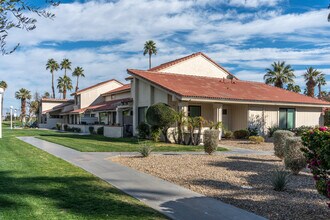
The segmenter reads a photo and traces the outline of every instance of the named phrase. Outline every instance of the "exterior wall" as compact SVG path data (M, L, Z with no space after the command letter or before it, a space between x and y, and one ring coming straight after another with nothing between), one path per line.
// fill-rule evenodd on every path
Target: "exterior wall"
M160 71L162 72L166 72L170 73L183 74L199 76L215 77L220 78L227 77L228 74L223 70L207 59L201 55L195 57L179 63L164 69Z
M138 91L137 91L139 95L137 101L138 107L146 106L150 106L151 104L151 87L149 83L139 80L138 83Z
M105 96L105 101L109 101L118 99L131 98L131 92L125 92L123 93L115 94L113 95Z
M89 131L89 127L92 127L90 126L94 127L94 131L97 131L98 128L103 127L103 125L81 125L73 124L69 124L67 125L71 128L75 127L73 128L79 128L81 129L81 133L90 133Z
M115 81L111 81L109 82L94 88L84 91L81 93L80 94L81 98L80 99L80 106L77 107L80 108L84 108L90 106L92 103L104 101L102 100L96 100L99 98L103 99L100 95L109 91L117 88L123 85Z
M319 126L323 126L324 124L324 117L322 114L322 109L320 108L304 108L298 107L300 108L296 108L296 127L303 126L301 125L310 126L314 126L318 125Z
M248 106L246 105L231 105L231 118L230 118L231 130L236 131L234 130L246 129L248 125Z
M55 125L58 123L64 123L64 120L59 118L48 118L47 121L47 123L39 124L39 128L44 128L51 129L57 126Z
M114 138L118 138L123 137L123 127L107 126L105 126L104 129L104 136Z
M154 99L152 104L155 104L160 102L164 103L168 103L168 94L156 88L154 88Z

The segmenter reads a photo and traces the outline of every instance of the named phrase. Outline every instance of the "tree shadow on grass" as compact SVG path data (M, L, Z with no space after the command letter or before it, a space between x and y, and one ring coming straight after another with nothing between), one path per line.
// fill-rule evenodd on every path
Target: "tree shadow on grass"
M22 177L18 174L13 172L0 172L0 212L11 211L16 210L18 213L22 207L29 206L28 202L24 202L25 198L40 200L42 204L48 204L46 212L52 211L55 213L61 210L78 216L82 216L92 218L99 218L97 217L112 219L110 218L134 219L138 218L142 219L155 217L162 217L159 213L138 203L138 201L132 198L113 187L102 182L94 177L72 176L64 176L52 177L44 176Z

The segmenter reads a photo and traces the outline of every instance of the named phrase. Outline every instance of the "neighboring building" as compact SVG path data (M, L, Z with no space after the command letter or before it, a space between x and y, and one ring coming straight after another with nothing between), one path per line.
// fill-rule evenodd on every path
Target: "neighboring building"
M145 120L145 116L147 108L152 105L160 102L168 104L178 111L183 111L190 116L202 116L207 120L211 120L215 122L222 122L225 128L233 131L241 129L246 129L251 125L257 123L262 124L260 133L264 134L267 128L273 126L278 126L282 128L292 128L304 125L308 126L323 125L323 107L330 107L330 103L325 101L292 92L261 83L240 80L208 57L202 53L196 53L189 56L157 66L146 71L140 70L128 69L128 73L132 82L132 95L134 102L133 115L133 127L136 128L138 124ZM135 128L133 133L136 134Z

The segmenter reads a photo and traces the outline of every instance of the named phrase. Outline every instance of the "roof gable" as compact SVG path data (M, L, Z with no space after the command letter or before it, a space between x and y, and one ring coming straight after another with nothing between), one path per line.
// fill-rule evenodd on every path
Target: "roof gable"
M162 72L187 75L203 76L208 77L223 78L223 77L227 78L228 75L230 75L237 79L237 78L224 68L218 64L210 58L204 54L200 52L172 61L165 63L153 68L149 69L149 71Z
M110 79L112 80L109 80L102 82L96 84L86 88L80 90L76 92L71 94L72 95L76 95L80 94L89 90L91 90L100 86L102 86L108 83L113 82L114 82L120 85L120 86L124 85L122 83L114 79Z

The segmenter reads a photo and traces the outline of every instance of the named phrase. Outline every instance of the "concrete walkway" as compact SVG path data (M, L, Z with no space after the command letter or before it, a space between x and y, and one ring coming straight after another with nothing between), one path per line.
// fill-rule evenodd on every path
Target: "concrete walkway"
M259 220L266 219L249 212L191 191L187 189L161 179L132 169L105 159L114 153L90 153L80 152L69 148L32 137L20 137L19 139L79 167L95 175L128 194L134 197L153 208L173 219L188 220L194 219L213 220Z

